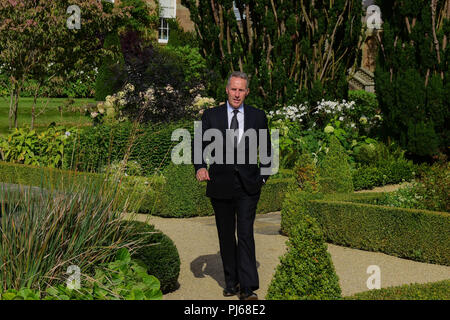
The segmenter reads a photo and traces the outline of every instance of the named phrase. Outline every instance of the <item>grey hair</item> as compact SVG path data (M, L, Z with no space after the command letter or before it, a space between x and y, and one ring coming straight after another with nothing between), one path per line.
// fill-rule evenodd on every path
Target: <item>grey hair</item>
M243 72L237 71L233 71L235 72L232 72L228 79L227 86L228 87L229 87L231 79L231 78L235 77L240 78L246 80L246 89L248 89L248 86L249 82L247 74Z

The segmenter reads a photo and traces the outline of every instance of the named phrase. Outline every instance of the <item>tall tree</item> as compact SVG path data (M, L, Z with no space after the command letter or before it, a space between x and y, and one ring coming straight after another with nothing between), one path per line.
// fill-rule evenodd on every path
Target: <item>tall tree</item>
M183 4L189 8L196 29L203 55L207 60L210 68L218 71L223 81L231 71L238 70L251 74L250 88L255 94L250 97L257 106L269 109L280 103L285 103L290 99L319 101L323 98L336 98L347 97L347 88L346 73L348 68L354 65L358 55L358 43L361 31L362 4L360 0L317 0L313 1L275 0L182 0ZM217 95L224 91L222 83L217 89Z
M450 48L448 44L450 33L450 0L418 0L398 1L380 0L376 2L381 8L384 22L382 35L379 39L380 47L375 74L375 85L380 107L384 114L384 131L387 139L392 138L398 140L403 148L407 149L410 156L422 158L432 156L440 150L448 153L448 147L450 140L448 125L450 113L450 75L449 71L450 55Z
M9 119L10 123L10 129L18 126L17 119L20 92L26 79L35 79L38 83L38 88L55 76L66 77L70 71L81 67L86 68L98 66L98 58L102 53L101 41L104 34L114 26L129 15L129 7L117 7L108 13L103 10L103 2L95 0L63 0L59 1L47 0L0 0L0 61L3 65L2 72L6 73L10 83L11 98ZM79 28L68 28L68 19L79 19ZM68 12L69 6L76 6L79 11Z

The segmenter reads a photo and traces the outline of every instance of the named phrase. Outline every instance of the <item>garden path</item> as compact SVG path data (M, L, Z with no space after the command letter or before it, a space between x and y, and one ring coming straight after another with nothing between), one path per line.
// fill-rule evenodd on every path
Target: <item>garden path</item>
M166 234L174 241L180 254L181 266L179 281L180 286L176 291L166 294L163 299L170 300L208 300L237 299L237 297L225 298L222 294L224 281L214 216L179 219L180 218L163 218L154 216L138 215L137 219L147 221ZM328 244L328 249L334 264L344 296L367 290L367 281L370 276L367 272L367 268L372 265L379 266L381 273L381 287L386 287L414 283L424 283L450 279L450 267L417 262L398 258L381 253L369 252ZM279 261L279 257L285 253L287 238L279 233L281 217L279 212L257 215L255 223L255 234L257 265L260 279L260 288L257 292L260 299L264 299L269 285ZM376 191L391 191L399 186L389 186L381 188Z

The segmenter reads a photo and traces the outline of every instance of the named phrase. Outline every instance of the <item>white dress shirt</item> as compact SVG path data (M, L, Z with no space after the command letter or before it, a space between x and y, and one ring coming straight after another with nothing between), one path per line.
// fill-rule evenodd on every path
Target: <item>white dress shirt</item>
M244 131L244 107L242 103L237 109L236 109L229 105L229 103L227 100L227 104L228 124L228 129L229 129L231 125L231 121L234 115L234 110L238 110L237 116L238 126L238 142L240 142L242 136Z

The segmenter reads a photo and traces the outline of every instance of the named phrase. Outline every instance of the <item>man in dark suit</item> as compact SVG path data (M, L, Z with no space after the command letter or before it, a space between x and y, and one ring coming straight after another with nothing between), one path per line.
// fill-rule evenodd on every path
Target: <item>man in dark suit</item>
M266 182L269 176L267 169L271 164L263 163L260 151L260 163L258 167L255 151L263 147L269 157L272 153L266 115L263 111L244 104L245 99L249 93L247 74L239 72L233 72L229 78L226 90L228 97L226 104L205 111L202 116L201 129L202 138L208 129L215 129L216 133L220 131L223 144L212 151L216 161L208 166L203 156L200 162L194 161L197 181L207 181L206 195L210 198L215 214L226 285L223 296L232 296L238 294L241 300L257 300L257 295L253 292L259 288L259 281L257 271L253 230L257 204L260 196L261 188ZM203 141L201 149L202 155L207 143ZM217 156L222 151L222 157ZM237 242L235 235L237 229Z

